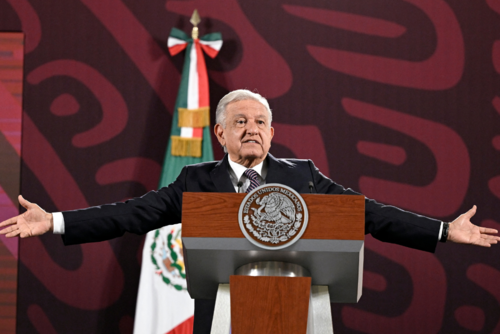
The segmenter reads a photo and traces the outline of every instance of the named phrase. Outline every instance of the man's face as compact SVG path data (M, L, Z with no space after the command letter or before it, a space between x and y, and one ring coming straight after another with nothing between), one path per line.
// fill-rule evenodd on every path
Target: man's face
M226 147L231 160L247 167L247 168L255 166L264 160L270 148L272 139L274 134L274 129L270 127L269 114L266 108L260 103L254 100L243 100L228 104L226 108L226 126L224 129L220 124L216 124L214 130L220 144Z

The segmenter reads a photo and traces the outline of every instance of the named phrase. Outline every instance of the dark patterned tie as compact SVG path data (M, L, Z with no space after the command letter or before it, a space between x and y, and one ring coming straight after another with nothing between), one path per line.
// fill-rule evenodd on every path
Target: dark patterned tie
M250 184L245 192L248 193L259 186L260 185L258 179L258 174L255 170L251 169L247 169L246 171L245 169L244 175L250 180Z

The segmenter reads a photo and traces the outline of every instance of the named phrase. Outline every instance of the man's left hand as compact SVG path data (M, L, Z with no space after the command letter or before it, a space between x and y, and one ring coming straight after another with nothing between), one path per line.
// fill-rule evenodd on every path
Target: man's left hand
M493 234L498 234L498 231L495 229L482 227L472 224L470 220L476 212L477 207L474 205L472 209L461 215L451 223L450 222L447 241L456 242L454 243L470 244L485 247L491 247L492 244L496 244L500 241L500 237Z

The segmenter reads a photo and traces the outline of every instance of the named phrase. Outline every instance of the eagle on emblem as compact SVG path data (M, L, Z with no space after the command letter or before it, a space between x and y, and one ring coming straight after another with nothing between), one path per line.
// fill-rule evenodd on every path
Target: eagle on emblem
M253 208L255 216L259 217L259 220L262 221L274 222L278 224L287 224L295 222L295 207L292 201L286 196L277 192L273 192L268 195L263 197L256 200L256 204L261 206L257 209ZM266 212L262 212L263 209Z
M240 206L239 223L243 233L249 241L260 247L268 249L278 249L286 247L299 239L307 226L307 208L304 202L300 196L295 190L279 184L268 184L254 190L254 192L250 192Z

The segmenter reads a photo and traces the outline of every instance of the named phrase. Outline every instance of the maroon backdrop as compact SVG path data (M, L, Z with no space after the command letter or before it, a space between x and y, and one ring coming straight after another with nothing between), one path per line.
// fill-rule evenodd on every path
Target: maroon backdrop
M252 1L78 0L0 0L0 30L26 32L23 146L22 194L50 211L71 209L129 198L155 188L169 135L171 117L180 77L182 57L169 57L166 42L171 27L190 31L189 16L196 7L202 16L201 33L221 31L225 43L218 57L206 60L210 78L212 109L227 91L238 88L256 89L269 99L274 112L276 134L271 152L278 157L311 158L330 178L378 200L448 221L477 204L479 209L474 223L500 228L500 28L500 0L426 0ZM334 329L339 333L488 333L500 331L500 278L499 247L484 249L440 243L434 255L379 242L368 237L366 247L364 294L358 305L333 305ZM19 274L18 333L131 333L139 274L142 237L133 235L93 245L64 247L58 236L51 235L21 241ZM214 144L215 157L222 158L222 150Z

